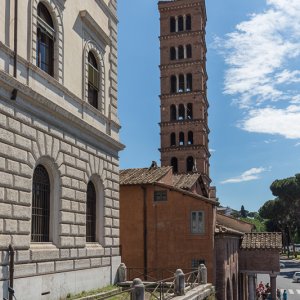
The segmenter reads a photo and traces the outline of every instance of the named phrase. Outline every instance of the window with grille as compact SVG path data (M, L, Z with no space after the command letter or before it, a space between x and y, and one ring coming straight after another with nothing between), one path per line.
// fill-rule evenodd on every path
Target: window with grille
M50 216L50 182L48 174L46 169L42 165L38 165L35 170L33 175L32 198L32 216L31 239L32 242L49 242L50 240L49 236Z
M192 212L191 213L191 233L195 234L204 233L205 230L204 225L204 212L202 211L194 211Z
M89 242L96 242L96 191L93 183L90 181L88 184L87 188L87 192L86 213L86 241Z
M161 191L154 191L154 201L167 201L167 191L163 190Z

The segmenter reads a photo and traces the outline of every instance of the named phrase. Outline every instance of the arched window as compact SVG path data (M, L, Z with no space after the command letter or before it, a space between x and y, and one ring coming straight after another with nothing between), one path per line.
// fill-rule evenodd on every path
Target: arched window
M184 48L181 44L178 48L178 59L184 59Z
M188 133L188 145L193 145L193 133L194 132L190 131Z
M32 206L31 241L34 242L49 242L50 240L49 232L50 222L50 182L47 170L41 165L39 165L35 168L33 176L32 195Z
M99 74L98 65L95 57L91 50L88 54L88 101L93 107L98 108L98 102L99 82Z
M179 85L178 92L184 92L184 85L185 87L184 82L184 76L185 75L181 74L179 76Z
M183 16L179 16L178 19L178 30L179 32L184 30L184 25Z
M188 58L192 58L192 47L189 43L186 47L186 57Z
M185 133L181 132L179 134L179 145L182 146L184 145L184 134Z
M86 241L89 242L96 242L96 191L93 183L90 181L88 184L87 188L87 192L86 213Z
M175 47L171 47L170 50L170 60L176 60L176 51Z
M171 93L176 93L177 91L177 79L175 75L172 75L170 80L171 82Z
M170 119L171 121L175 121L177 118L176 106L175 105L171 105L170 108Z
M175 17L171 17L170 20L170 32L175 32L176 30L176 22Z
M180 120L184 120L185 116L185 108L183 104L181 104L179 105L178 114L178 119Z
M188 75L187 73L186 80L187 82L186 87L186 91L188 92L192 91L192 75L190 72Z
M191 15L187 15L186 18L186 30L191 30Z
M170 138L170 146L176 146L176 135L173 131L173 133L171 133Z
M171 160L171 165L173 169L173 173L178 173L178 159L176 157L172 157Z
M40 2L37 7L37 16L38 14L37 22L37 36L36 59L36 65L41 69L50 75L54 77L54 47L55 33L53 21L51 16L48 10L44 4Z
M187 172L192 172L194 167L194 160L192 156L189 156L188 158L187 156L186 163Z
M193 105L192 103L188 103L187 106L187 119L191 119L189 120L193 119Z

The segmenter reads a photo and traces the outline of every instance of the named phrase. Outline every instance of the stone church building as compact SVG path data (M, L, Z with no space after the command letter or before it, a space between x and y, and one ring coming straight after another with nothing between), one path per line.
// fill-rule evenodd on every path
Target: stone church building
M124 147L119 141L119 122L117 114L117 31L116 0L12 0L0 2L0 234L0 298L8 297L9 277L10 273L8 248L11 244L15 253L14 280L13 286L17 299L60 299L68 294L101 287L114 282L116 270L120 263L119 242L119 169L118 152Z

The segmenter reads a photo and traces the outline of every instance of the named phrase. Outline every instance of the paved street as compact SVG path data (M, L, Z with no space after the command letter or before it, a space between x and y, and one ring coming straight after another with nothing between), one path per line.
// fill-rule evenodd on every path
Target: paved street
M284 289L286 289L288 293L288 300L299 300L300 298L300 283L296 283L292 282L292 278L293 274L297 271L300 271L300 264L299 260L298 262L291 260L283 260L281 261L285 264L285 268L281 268L281 270L280 274L277 278L277 288L281 289L282 293ZM257 282L263 281L264 284L271 281L270 280L268 275L258 275L257 278Z

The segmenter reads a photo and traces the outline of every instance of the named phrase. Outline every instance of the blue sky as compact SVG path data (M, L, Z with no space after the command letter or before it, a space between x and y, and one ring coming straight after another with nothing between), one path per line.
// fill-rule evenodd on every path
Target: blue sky
M292 176L300 171L300 35L300 0L206 0L208 20L206 31L207 48L208 98L210 103L209 116L211 160L210 158L212 184L217 187L217 194L222 205L238 209L243 205L248 210L255 211L266 201L273 198L269 188L273 180ZM153 159L160 163L159 108L160 73L158 68L159 62L159 18L156 1L146 0L123 0L118 2L119 10L119 112L122 127L121 140L127 147L120 155L121 168L149 167Z

